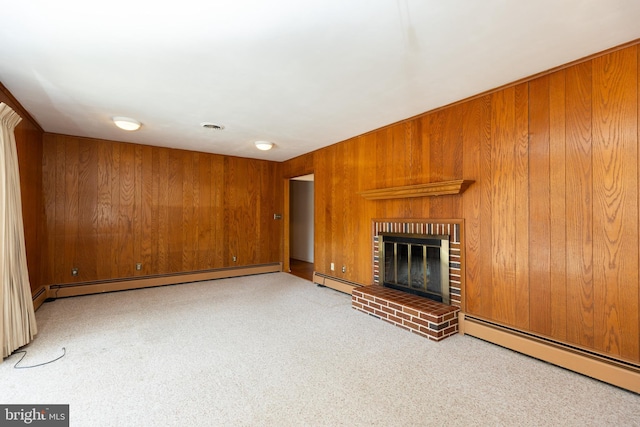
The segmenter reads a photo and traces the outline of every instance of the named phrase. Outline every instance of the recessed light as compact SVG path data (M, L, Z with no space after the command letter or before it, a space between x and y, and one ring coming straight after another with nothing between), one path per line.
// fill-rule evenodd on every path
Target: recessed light
M208 122L204 122L200 124L202 125L201 126L207 129L218 130L223 130L224 128L224 126Z
M112 118L115 125L124 130L129 131L134 131L138 130L141 126L140 122L132 118L124 117L117 116Z
M266 151L271 149L272 148L274 144L268 141L256 141L255 144L256 147L260 150Z

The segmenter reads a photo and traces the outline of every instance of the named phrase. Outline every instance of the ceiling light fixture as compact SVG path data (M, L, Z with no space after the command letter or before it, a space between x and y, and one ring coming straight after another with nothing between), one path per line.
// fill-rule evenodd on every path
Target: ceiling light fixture
M126 117L113 117L112 119L116 126L124 130L129 131L134 131L138 130L141 126L140 122L134 119Z
M265 151L270 150L273 146L274 144L270 142L266 141L257 141L256 140L255 145L259 150Z

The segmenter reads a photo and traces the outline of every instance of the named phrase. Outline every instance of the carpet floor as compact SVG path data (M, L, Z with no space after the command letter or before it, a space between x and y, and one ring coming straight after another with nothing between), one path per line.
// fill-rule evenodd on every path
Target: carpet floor
M471 337L457 335L436 343L352 309L349 296L285 273L268 274L55 300L44 304L36 313L39 333L19 366L36 365L56 358L66 349L64 358L32 369L13 369L22 354L14 354L0 363L0 404L69 404L71 426L525 426L640 426L640 396Z

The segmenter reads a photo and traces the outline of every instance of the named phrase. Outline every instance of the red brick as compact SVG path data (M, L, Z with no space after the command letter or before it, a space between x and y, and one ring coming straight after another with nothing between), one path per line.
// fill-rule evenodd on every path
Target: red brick
M436 323L437 323L439 317L429 313L420 313L420 318L423 319Z
M397 323L402 324L402 319L398 317L391 315L389 315L388 318L394 322Z
M381 306L380 305L373 302L372 301L369 305L375 309L380 310L381 308Z
M410 315L400 311L399 311L395 314L398 316L406 320L410 320L411 318L411 316Z
M446 314L443 318L443 320L446 321L453 319L455 316L456 318L456 313L454 312Z
M404 320L402 324L412 329L419 330L419 325L416 324L407 320Z
M411 319L414 322L418 324L428 328L429 326L429 322L426 321L415 317Z
M442 331L444 335L448 335L446 336L456 333L458 330L457 325L452 325L454 326L451 326Z
M424 333L435 338L439 337L438 336L438 333L428 328L424 327L420 327L419 330Z
M352 300L352 306L357 308L362 309L362 304L360 304L356 302L353 302Z
M363 305L363 310L368 313L372 313L373 315L374 311L372 308L365 305Z
M363 295L365 299L372 301L374 301L375 298L373 296L366 294Z
M374 313L381 318L382 318L386 319L388 316L388 314L378 310L375 310Z
M380 308L382 309L381 310L392 315L395 315L396 311L388 307L384 306Z
M419 316L419 312L410 308L406 307L403 311L413 316Z
M387 301L383 300L385 299L375 298L375 302L380 304L382 306L386 306L388 305Z
M388 306L396 310L402 310L402 306L391 302L389 302Z

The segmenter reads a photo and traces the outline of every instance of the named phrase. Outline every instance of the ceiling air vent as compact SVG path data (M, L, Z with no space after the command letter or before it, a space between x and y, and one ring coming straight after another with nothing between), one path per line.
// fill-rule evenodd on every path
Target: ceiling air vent
M207 129L218 130L223 130L224 128L224 126L215 124L214 123L204 122L200 124L202 125L201 126Z

